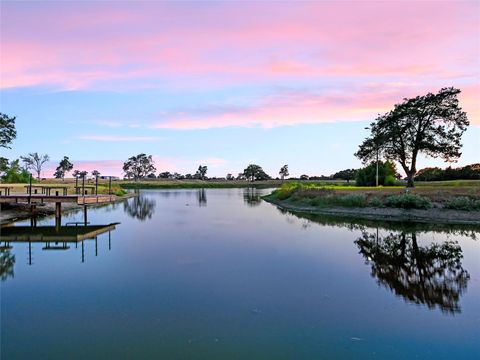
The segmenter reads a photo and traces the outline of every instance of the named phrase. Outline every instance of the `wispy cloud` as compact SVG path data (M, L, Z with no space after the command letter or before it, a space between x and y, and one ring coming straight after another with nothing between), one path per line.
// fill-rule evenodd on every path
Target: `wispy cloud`
M114 142L151 142L164 140L165 138L161 137L151 136L133 136L111 135L83 135L78 137L78 139L85 140L93 141Z

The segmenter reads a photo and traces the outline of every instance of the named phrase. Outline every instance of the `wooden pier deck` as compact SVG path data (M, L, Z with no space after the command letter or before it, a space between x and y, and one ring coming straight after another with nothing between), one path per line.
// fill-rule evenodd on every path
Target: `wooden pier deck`
M79 205L91 205L96 204L113 202L117 200L117 196L113 195L60 195L60 196L40 194L31 194L33 195L25 194L12 194L8 195L4 195L0 196L0 203L23 204L29 204L36 205L46 203L75 203Z

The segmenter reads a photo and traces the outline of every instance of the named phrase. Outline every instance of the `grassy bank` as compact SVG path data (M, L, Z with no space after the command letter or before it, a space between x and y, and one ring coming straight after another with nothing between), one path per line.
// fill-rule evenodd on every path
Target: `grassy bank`
M314 184L290 183L283 185L265 198L274 200L317 207L372 207L381 208L385 207L411 209L420 209L427 210L433 208L440 208L462 210L480 210L480 186L451 186L447 185L443 188L438 185L431 187L426 186L409 189L401 187L383 187L375 188L339 186L320 186Z
M350 216L354 216L362 218L433 222L480 224L480 186L426 186L409 189L397 187L385 188L364 188L340 186L335 187L308 185L297 183L283 184L283 186L264 197L264 200L271 202L286 210L312 213Z

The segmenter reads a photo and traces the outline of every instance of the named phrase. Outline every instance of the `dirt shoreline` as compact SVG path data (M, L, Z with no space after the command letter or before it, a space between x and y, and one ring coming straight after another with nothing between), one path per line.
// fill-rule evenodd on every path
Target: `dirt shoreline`
M480 211L471 211L451 210L434 208L427 210L389 208L375 208L371 207L357 208L335 207L321 208L305 205L297 206L265 195L264 200L275 205L281 209L301 213L305 213L319 215L329 215L347 217L353 217L362 219L373 220L403 222L412 222L436 224L469 225L480 225Z
M29 204L21 204L7 205L3 204L0 209L0 225L6 225L17 221L26 220L32 218ZM47 203L42 206L36 206L36 217L43 217L50 216L55 214L55 203ZM78 205L74 203L64 203L62 206L62 215L74 211L79 211L82 209L82 205ZM109 203L87 205L90 207L97 207L120 202L132 197L137 196L133 193L128 193L120 197L118 197L116 201Z

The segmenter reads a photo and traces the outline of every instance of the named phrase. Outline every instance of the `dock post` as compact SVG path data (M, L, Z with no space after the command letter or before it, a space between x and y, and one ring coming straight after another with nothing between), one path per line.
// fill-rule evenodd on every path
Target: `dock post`
M88 219L87 212L87 207L88 206L84 205L84 225L87 226Z
M29 241L29 260L28 264L31 265L32 265L32 248L31 241Z
M82 263L84 263L85 259L84 254L84 241L82 241L81 244L82 245L81 248L82 259Z
M55 205L55 221L57 227L57 221L60 225L61 219L61 202L56 202Z
M37 204L31 203L30 207L30 211L32 218L35 218L36 216L36 205Z

